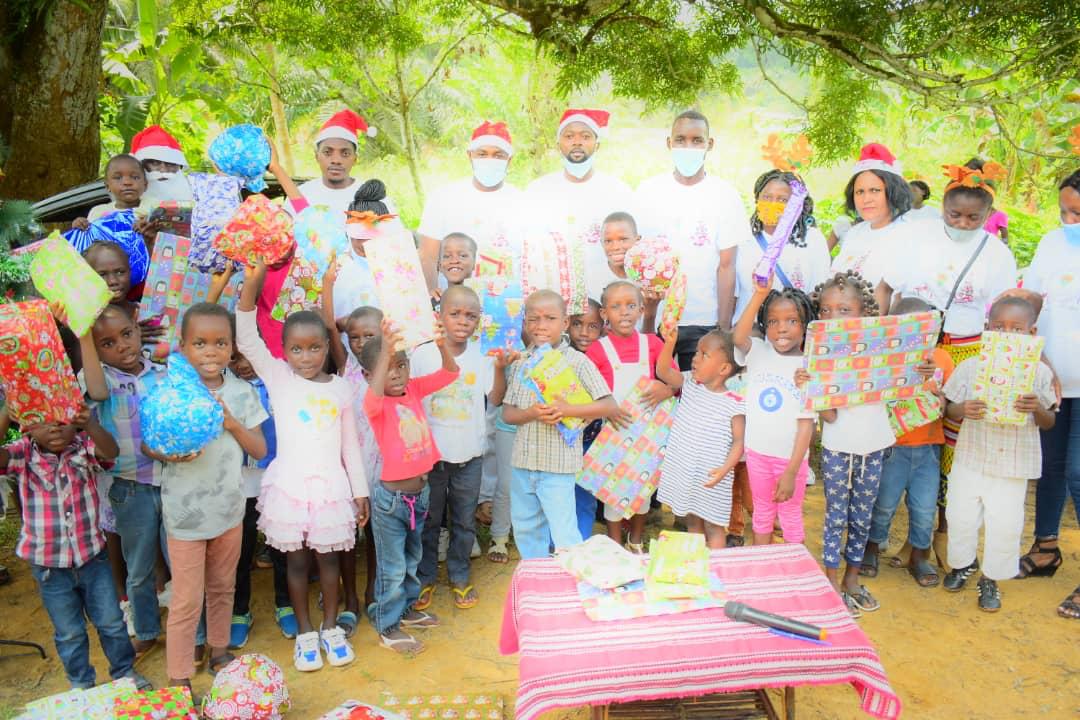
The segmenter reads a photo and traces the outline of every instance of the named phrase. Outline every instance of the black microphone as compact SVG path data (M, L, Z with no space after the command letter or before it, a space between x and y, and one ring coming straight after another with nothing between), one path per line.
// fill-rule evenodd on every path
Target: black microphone
M778 615L759 610L739 602L729 601L725 603L724 614L732 620L751 623L808 638L815 640L824 640L826 636L826 630L822 628Z

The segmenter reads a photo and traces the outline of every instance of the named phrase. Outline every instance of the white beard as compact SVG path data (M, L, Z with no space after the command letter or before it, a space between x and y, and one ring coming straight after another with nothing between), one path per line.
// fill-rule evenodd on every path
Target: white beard
M155 171L147 172L148 189L146 195L154 201L193 201L193 196L187 178L182 172L170 173Z

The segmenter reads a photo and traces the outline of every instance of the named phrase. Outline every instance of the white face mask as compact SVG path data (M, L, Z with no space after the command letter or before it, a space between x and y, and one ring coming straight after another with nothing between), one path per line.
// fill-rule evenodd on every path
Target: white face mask
M678 148L671 148L671 154L676 170L681 176L689 178L697 174L702 167L704 163L706 151L702 149Z
M563 165L566 172L577 179L581 179L590 172L592 168L594 156L590 156L580 162L575 163L565 157L563 159Z
M949 238L955 242L963 244L982 236L985 231L981 228L966 230L953 227L945 223L945 231Z
M159 171L147 171L146 175L148 184L147 196L157 200L186 201L194 200L187 177L181 172L171 173Z
M506 178L508 167L508 160L499 158L477 158L472 160L473 175L477 182L481 185L487 188L494 188L501 184Z

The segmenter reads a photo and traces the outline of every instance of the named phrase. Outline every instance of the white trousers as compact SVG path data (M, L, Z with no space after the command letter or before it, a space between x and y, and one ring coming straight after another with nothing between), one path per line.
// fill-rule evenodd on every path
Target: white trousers
M987 577L994 580L1007 580L1015 577L1019 571L1020 545L1024 522L1028 479L1008 478L979 473L954 462L949 478L946 502L946 516L948 524L948 564L954 568L965 568L976 560L979 528L984 527L984 547L981 571Z

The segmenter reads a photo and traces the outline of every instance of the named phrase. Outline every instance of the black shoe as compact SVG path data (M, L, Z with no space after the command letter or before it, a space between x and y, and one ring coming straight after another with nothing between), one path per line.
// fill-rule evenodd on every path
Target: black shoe
M978 593L979 591L978 605L981 610L988 612L996 612L1001 609L1001 594L996 581L985 577L981 577L978 582Z
M947 574L943 583L943 587L948 591L953 592L957 592L963 589L968 579L979 569L978 562L976 561L966 567L954 569Z

